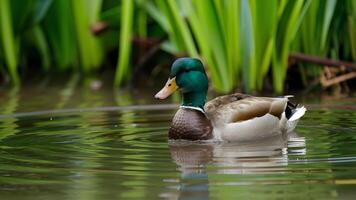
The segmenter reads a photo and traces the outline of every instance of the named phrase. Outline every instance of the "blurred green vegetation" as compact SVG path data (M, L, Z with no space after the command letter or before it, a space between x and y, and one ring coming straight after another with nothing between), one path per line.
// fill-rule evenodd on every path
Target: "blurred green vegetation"
M106 65L117 63L114 84L121 87L132 77L133 59L138 59L131 55L135 52L132 43L134 38L146 40L153 39L159 41L160 49L176 56L188 56L201 58L207 67L214 89L219 92L228 92L239 86L249 92L263 89L264 80L268 77L272 80L275 92L283 92L288 66L288 54L293 51L354 62L356 58L356 1L352 0L339 1L335 0L238 0L125 0L118 1L110 0L0 0L0 73L4 80L11 80L14 85L19 85L21 79L27 71L35 69L45 72L53 71L57 73L68 71L85 74L93 74ZM321 69L317 66L302 64L299 69L305 83L319 75ZM117 48L119 53L115 62L109 62L109 53ZM39 61L41 67L34 65L32 61Z

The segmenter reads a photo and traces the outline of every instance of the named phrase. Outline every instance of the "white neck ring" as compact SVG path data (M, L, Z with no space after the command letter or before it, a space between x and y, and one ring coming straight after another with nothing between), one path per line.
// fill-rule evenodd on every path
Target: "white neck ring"
M197 110L205 114L205 111L201 108L200 107L188 106L181 105L180 108L185 108L190 109Z

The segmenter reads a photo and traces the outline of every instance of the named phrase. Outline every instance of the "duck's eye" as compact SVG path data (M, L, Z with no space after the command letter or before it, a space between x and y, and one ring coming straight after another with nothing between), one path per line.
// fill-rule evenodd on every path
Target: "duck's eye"
M167 85L170 87L171 85L172 84Z

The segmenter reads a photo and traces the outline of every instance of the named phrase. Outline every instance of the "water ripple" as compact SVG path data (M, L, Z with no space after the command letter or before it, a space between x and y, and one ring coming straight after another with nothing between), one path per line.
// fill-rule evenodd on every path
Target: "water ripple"
M356 150L355 146L356 142L356 114L351 110L310 109L294 133L248 144L216 142L210 143L198 142L168 141L167 134L172 116L177 105L164 105L109 107L53 110L0 115L0 194L7 199L16 199L17 195L11 195L11 191L16 191L29 196L39 196L45 199L82 198L93 196L99 199L116 198L120 199L133 198L141 199L174 198L184 198L194 195L198 198L213 198L246 197L257 192L256 196L264 197L268 194L271 199L293 197L303 191L307 193L309 198L343 198L344 194L354 194L351 186L356 185Z

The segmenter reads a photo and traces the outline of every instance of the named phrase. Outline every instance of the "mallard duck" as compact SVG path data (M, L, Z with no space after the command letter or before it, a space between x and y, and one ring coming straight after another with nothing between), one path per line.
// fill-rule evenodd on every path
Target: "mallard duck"
M182 93L183 100L182 104L174 116L169 132L169 139L234 141L239 142L252 141L274 136L283 133L291 132L296 126L298 121L304 114L306 110L304 106L294 105L287 99L292 96L274 97L257 97L245 94L237 93L218 97L206 103L205 103L208 87L208 79L202 63L199 59L191 58L179 58L172 64L168 80L164 87L154 97L158 99L165 99L175 91L178 90Z

